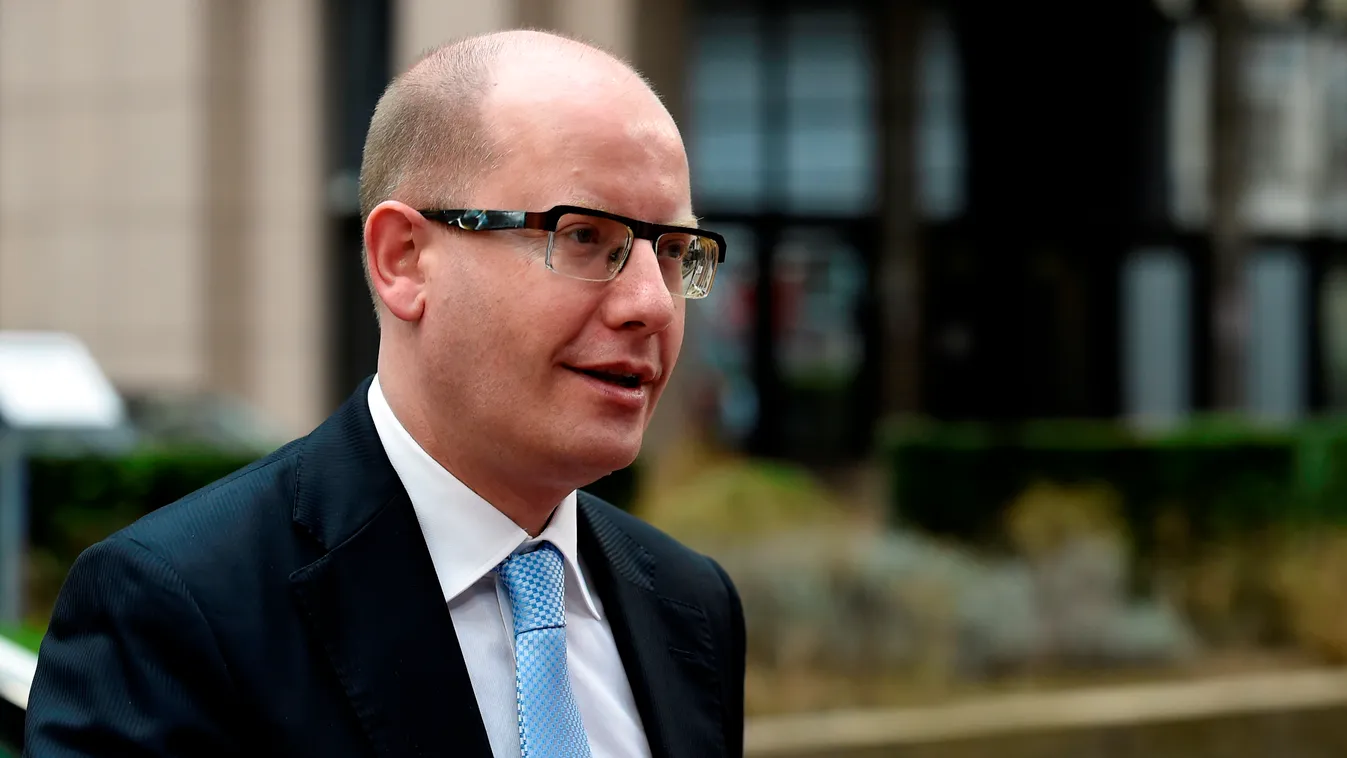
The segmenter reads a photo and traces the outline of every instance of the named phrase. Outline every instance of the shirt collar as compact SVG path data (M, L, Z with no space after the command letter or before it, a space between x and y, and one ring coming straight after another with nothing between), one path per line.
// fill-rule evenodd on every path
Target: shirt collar
M368 393L368 402L373 422L389 459L408 494L424 536L446 601L451 601L512 554L546 541L555 545L564 557L567 591L579 593L584 608L597 619L601 616L580 568L578 550L578 497L573 490L559 503L543 532L534 538L431 458L406 430L387 403L376 374Z

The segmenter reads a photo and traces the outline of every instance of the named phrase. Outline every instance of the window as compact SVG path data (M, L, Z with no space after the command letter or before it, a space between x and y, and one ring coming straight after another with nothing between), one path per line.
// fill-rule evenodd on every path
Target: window
M921 36L921 48L918 59L919 73L919 97L916 154L919 205L925 217L934 221L944 221L956 218L963 212L965 203L964 169L965 163L963 118L960 103L963 94L959 60L953 32L945 17L931 13Z
M1166 248L1148 248L1137 251L1126 259L1122 271L1121 322L1124 415L1141 425L1162 425L1182 421L1191 410L1191 341L1190 328L1192 273L1186 257L1178 250Z
M1257 250L1249 261L1248 282L1250 306L1249 322L1249 350L1247 366L1247 407L1254 416L1272 420L1294 420L1303 414L1308 406L1309 327L1308 308L1310 291L1309 272L1301 251L1290 247L1269 247Z
M862 11L844 6L836 9L794 8L780 11L706 8L695 19L690 85L691 118L688 139L697 207L720 213L788 212L801 215L852 216L869 214L877 210L878 176L878 136L875 126L875 72Z
M861 390L873 355L861 313L867 303L881 165L878 124L877 63L871 38L870 9L861 3L750 3L725 0L700 5L692 21L687 139L696 207L706 226L727 235L729 253L711 297L688 312L704 361L716 424L726 440L757 453L802 459L849 454L868 443L875 393ZM771 284L763 288L762 274L770 272Z

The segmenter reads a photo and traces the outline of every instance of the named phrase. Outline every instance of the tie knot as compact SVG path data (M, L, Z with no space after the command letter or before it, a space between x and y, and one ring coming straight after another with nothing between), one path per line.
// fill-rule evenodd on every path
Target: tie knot
M565 626L564 599L564 563L560 552L553 544L544 542L536 550L512 556L503 561L498 570L504 581L513 606L514 632L516 636L534 630Z

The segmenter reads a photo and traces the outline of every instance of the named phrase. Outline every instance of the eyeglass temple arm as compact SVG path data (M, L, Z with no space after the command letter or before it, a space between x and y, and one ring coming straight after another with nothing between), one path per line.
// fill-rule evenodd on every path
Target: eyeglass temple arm
M541 228L540 220L531 219L530 216L541 215L520 211L506 211L471 209L451 209L422 211L423 216L470 231L484 231L529 228Z

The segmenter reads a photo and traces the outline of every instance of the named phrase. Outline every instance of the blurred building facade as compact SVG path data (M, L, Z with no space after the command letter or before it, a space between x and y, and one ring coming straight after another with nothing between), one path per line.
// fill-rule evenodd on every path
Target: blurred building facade
M366 297L346 291L346 269L357 263L359 236L346 225L355 197L350 175L372 104L389 75L427 48L454 36L521 24L572 28L625 52L634 48L632 0L480 1L458 0L57 0L0 2L0 328L69 330L84 339L117 384L130 394L214 392L248 401L288 433L303 433L351 389L349 365L369 355L348 356L350 340L368 338Z
M113 378L129 392L208 390L246 399L292 434L314 425L372 369L376 335L360 269L356 177L368 114L388 78L433 44L464 34L521 25L572 31L616 50L648 74L682 126L692 162L697 212L731 244L714 296L690 308L689 344L656 439L694 415L754 452L802 458L864 455L879 417L904 411L960 420L1092 415L1171 420L1212 406L1213 163L1222 120L1213 115L1213 8L1222 2L1039 3L675 0L0 0L0 329L64 329L83 336ZM1347 10L1339 1L1250 0L1240 67L1246 159L1243 407L1284 419L1347 403Z

